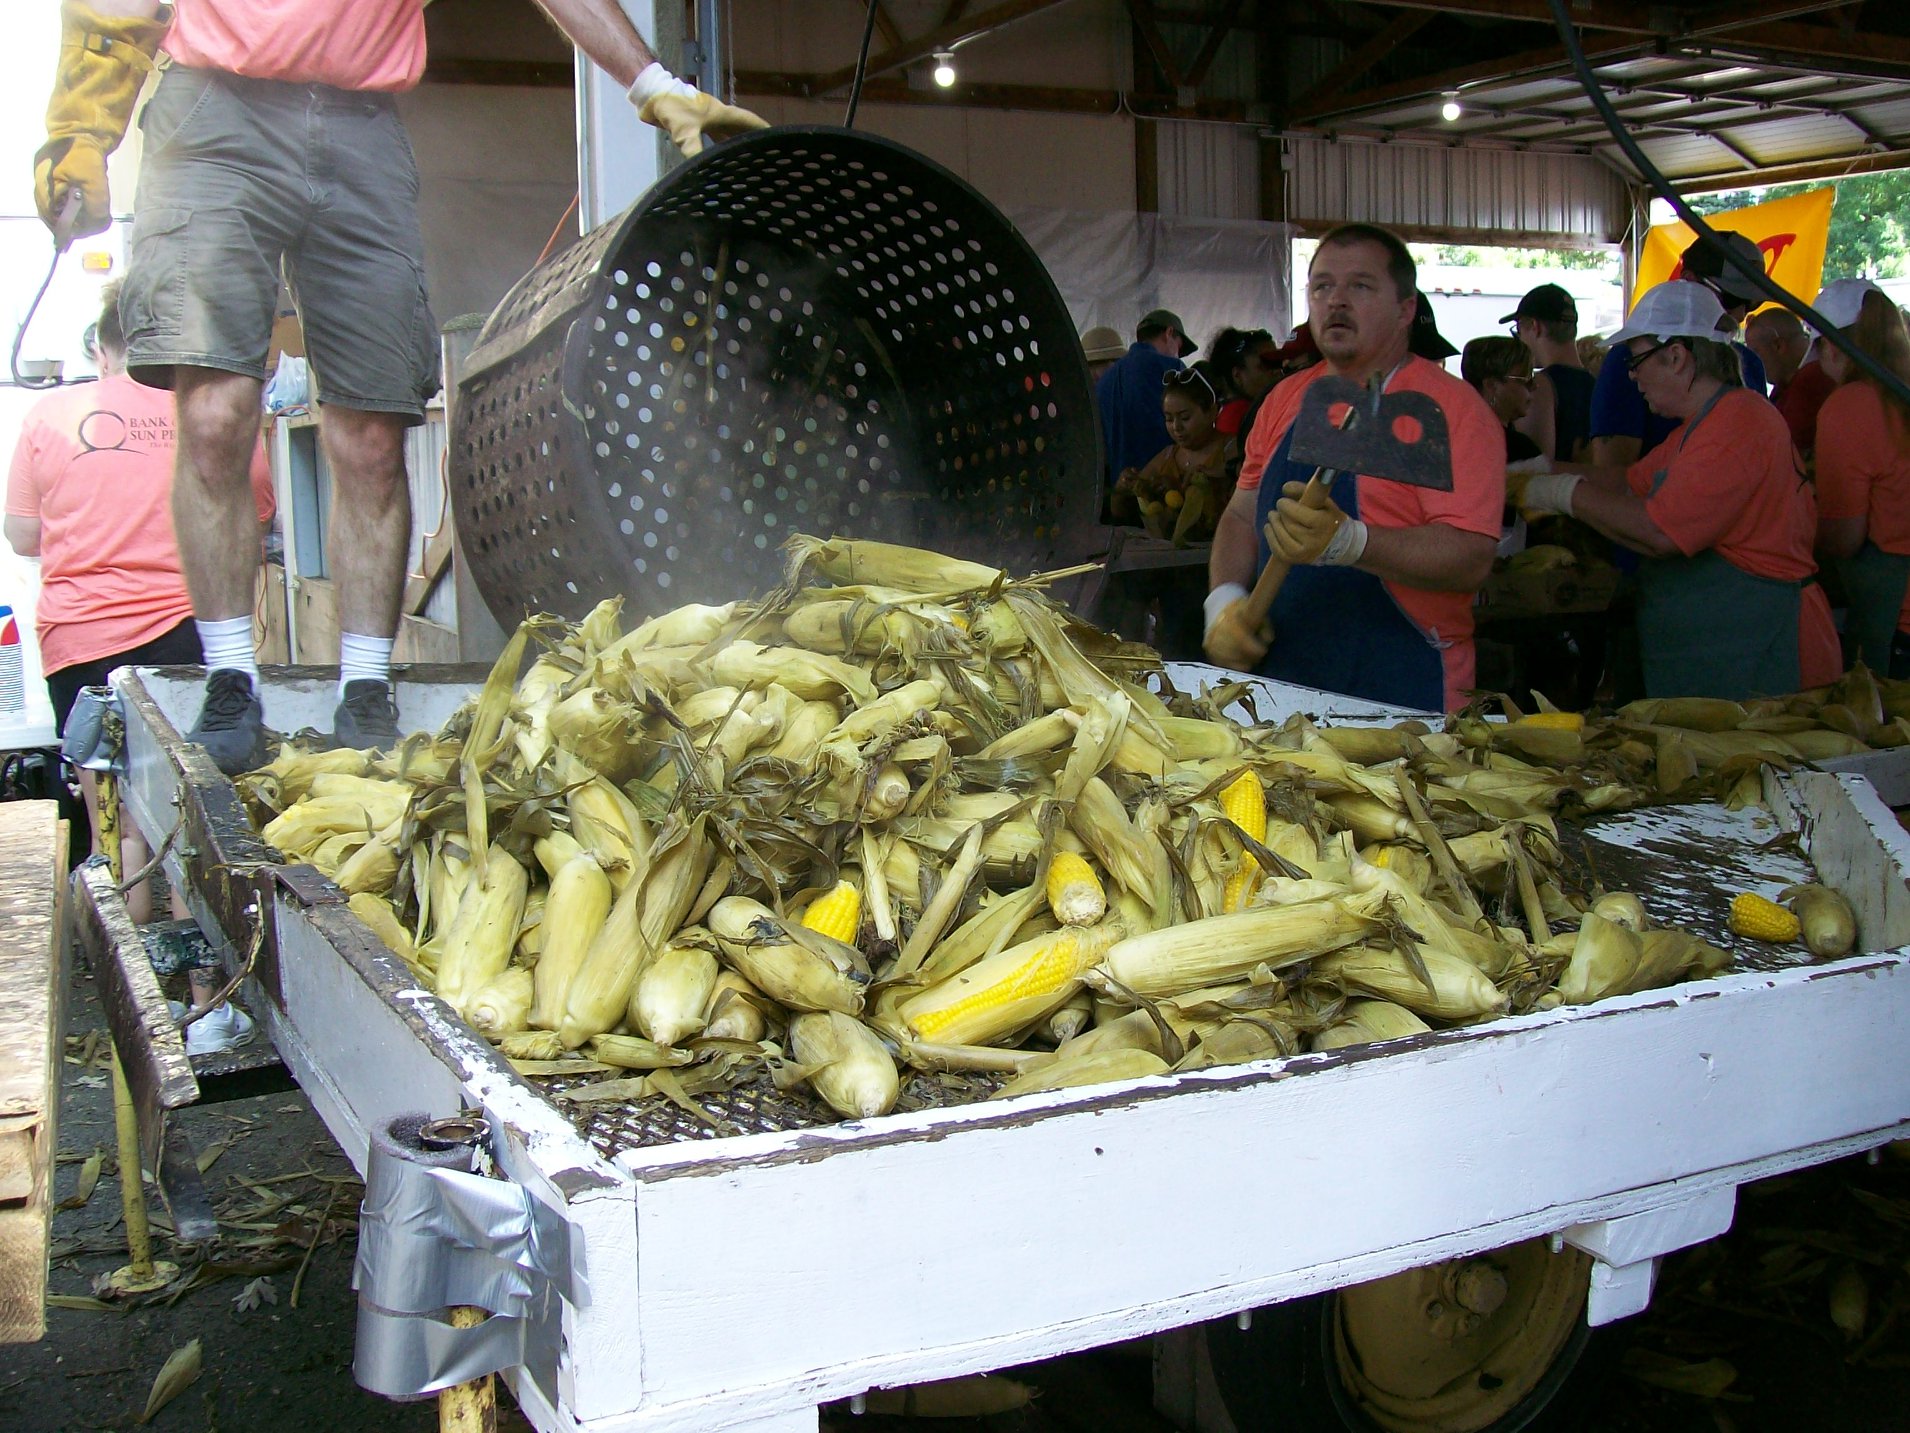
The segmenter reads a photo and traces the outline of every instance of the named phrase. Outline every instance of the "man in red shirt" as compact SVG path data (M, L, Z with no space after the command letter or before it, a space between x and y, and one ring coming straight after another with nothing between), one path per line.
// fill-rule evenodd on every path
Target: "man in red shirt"
M1469 385L1408 350L1418 303L1414 262L1401 240L1383 229L1355 224L1332 230L1318 245L1308 275L1308 328L1325 361L1275 387L1255 422L1234 496L1223 513L1211 548L1206 649L1215 662L1278 679L1421 710L1457 709L1475 680L1472 598L1489 573L1499 533L1505 488L1505 445L1498 419ZM1388 392L1415 391L1432 396L1447 417L1454 485L1444 493L1369 475L1341 475L1323 508L1299 501L1312 468L1289 460L1289 437L1307 387L1327 372L1360 382L1381 376ZM1271 612L1271 631L1253 631L1243 615L1247 590L1272 555L1292 565Z
M1789 310L1773 307L1754 314L1745 327L1745 342L1761 358L1772 387L1769 400L1782 412L1798 451L1808 457L1814 450L1819 409L1837 385L1810 354L1812 339L1798 319Z
M261 764L268 756L249 619L259 552L232 537L248 525L247 467L259 433L264 369L281 272L296 296L321 404L321 433L335 488L330 544L342 639L335 740L349 747L389 747L398 735L389 675L411 527L403 439L439 386L437 333L424 288L417 171L392 95L417 84L426 59L422 0L178 0L166 18L159 0L64 0L61 64L48 116L49 142L35 156L35 195L43 218L55 228L70 195L80 195L77 233L97 232L110 222L104 158L121 139L154 50L163 47L172 61L141 116L144 150L123 311L133 377L175 391L179 439L172 512L208 674L205 704L190 734L228 774ZM540 6L588 55L625 86L644 120L667 130L686 155L700 152L704 138L764 126L759 118L694 91L666 71L615 0L539 0Z

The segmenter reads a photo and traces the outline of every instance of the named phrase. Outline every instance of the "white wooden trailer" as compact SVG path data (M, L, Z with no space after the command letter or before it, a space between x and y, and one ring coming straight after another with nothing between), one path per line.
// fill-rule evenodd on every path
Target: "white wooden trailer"
M339 1143L363 1168L372 1134L401 1113L479 1110L492 1122L495 1166L569 1234L543 1338L549 1362L506 1375L537 1428L654 1433L815 1430L820 1405L875 1389L989 1370L1148 1335L1543 1237L1592 1258L1588 1319L1599 1324L1644 1308L1658 1256L1726 1231L1740 1184L1880 1145L1910 1132L1910 843L1864 778L1803 771L1767 783L1776 814L1679 807L1606 823L1586 846L1607 877L1717 941L1729 892L1801 877L1805 857L1764 845L1784 833L1858 909L1861 953L1829 964L1742 968L1715 980L1369 1047L1014 1099L899 1112L876 1120L715 1136L693 1122L661 1139L608 1120L582 1129L411 979L312 871L279 867L243 821L233 789L178 738L199 698L191 672L121 671L129 809L154 838L182 824L168 861L203 923L242 957L264 921L249 1002ZM267 714L281 728L325 721L333 677L290 670L267 675ZM407 726L435 726L482 674L426 668L398 688ZM1304 708L1354 722L1391 714L1298 690L1265 688L1264 714ZM1221 1426L1184 1377L1162 1396L1186 1420Z

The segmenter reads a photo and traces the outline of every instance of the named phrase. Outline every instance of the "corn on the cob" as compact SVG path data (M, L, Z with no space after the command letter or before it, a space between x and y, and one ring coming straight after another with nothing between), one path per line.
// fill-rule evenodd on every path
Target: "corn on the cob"
M1018 1095L1107 1083L1169 1073L1169 1066L1158 1054L1138 1048L1109 1048L1063 1057L1033 1068L1005 1084L992 1098L1000 1099Z
M1070 851L1057 851L1052 859L1046 882L1046 894L1049 906L1058 921L1066 925L1093 925L1101 920L1107 909L1106 893L1097 875L1085 859Z
M1255 842L1264 844L1268 826L1265 796L1259 777L1251 770L1245 770L1219 792L1223 814Z
M389 902L383 897L366 892L352 894L348 902L351 912L367 925L378 938L414 971L428 974L429 970L415 946L410 934L398 919Z
M1478 967L1458 957L1422 944L1416 947L1418 968L1397 950L1364 948L1338 951L1313 963L1312 974L1350 989L1392 1001L1423 1016L1448 1020L1468 1020L1505 1011L1507 1001Z
M809 1084L830 1107L847 1118L871 1118L890 1112L899 1096L899 1080L895 1062L877 1035L854 1016L835 1011L798 1014L791 1019L788 1032L791 1054L799 1065L810 1067Z
M1252 856L1243 856L1227 880L1221 906L1221 913L1235 913L1246 909L1253 904L1264 880L1264 873Z
M725 969L719 972L706 1007L703 1037L708 1040L760 1041L767 1032L767 1024L763 1011L768 999L739 973Z
M1081 989L1081 977L1106 954L1123 933L1117 921L1090 927L1069 926L1008 948L903 1001L901 1014L915 1038L950 1044L984 1044L1041 1019Z
M805 700L832 699L844 694L860 705L876 699L876 684L862 668L832 656L791 646L765 646L752 641L739 640L728 643L709 659L709 670L718 682L741 688L764 688L775 682Z
M555 1030L560 1022L569 989L599 931L604 927L613 899L613 884L592 853L571 837L555 832L535 843L535 854L551 880L544 908L538 960L533 973L534 996L528 1022L539 1029Z
M1006 574L997 569L912 548L865 540L825 539L799 535L788 542L791 575L805 569L828 577L840 584L874 584L919 594L948 594L977 589L988 590L1005 580Z
M1578 935L1557 987L1562 999L1568 1003L1586 1003L1628 990L1643 956L1643 946L1637 932L1590 910L1582 918Z
M1732 899L1729 916L1729 926L1733 933L1748 938L1777 943L1786 943L1797 940L1801 932L1800 920L1792 912L1762 896L1752 892L1743 892Z
M472 995L458 1008L474 1028L491 1040L497 1040L508 1034L526 1029L533 993L531 972L520 966L512 966L505 969Z
M695 1058L694 1052L671 1048L648 1039L607 1033L598 1036L589 1044L587 1052L590 1057L604 1064L624 1069L651 1070L678 1067L691 1063Z
M860 927L861 897L855 885L847 880L839 880L832 889L812 901L802 916L802 926L847 944L854 944Z
M645 965L634 987L629 1014L631 1021L643 1035L660 1046L675 1046L704 1029L710 999L716 985L719 967L713 951L684 939L680 933Z
M1381 999L1359 999L1347 1002L1339 1020L1312 1037L1311 1048L1320 1051L1376 1042L1429 1031L1431 1027L1417 1015L1399 1004Z
M1092 993L1083 988L1047 1018L1043 1032L1048 1039L1059 1045L1084 1033L1093 1021L1094 1003Z
M1600 897L1591 907L1592 911L1607 920L1614 922L1642 935L1649 927L1649 919L1642 903L1637 896L1626 892L1613 892Z
M1294 1053L1298 1047L1291 1028L1283 1022L1262 1017L1229 1020L1203 1034L1196 1044L1173 1068L1176 1072L1250 1062Z
M1575 732L1581 732L1584 728L1584 717L1580 713L1560 711L1544 711L1519 717L1507 726L1530 729Z
M465 892L439 946L438 994L463 1013L473 997L505 970L512 953L528 893L528 880L524 869L502 846L493 849L482 876Z
M1790 886L1780 893L1797 917L1806 948L1818 959L1840 958L1853 948L1857 935L1855 914L1847 899L1839 892L1820 884L1809 883Z
M1385 896L1377 892L1349 898L1278 907L1259 907L1164 928L1122 940L1108 951L1104 965L1121 985L1143 996L1165 995L1244 977L1261 963L1274 968L1349 945L1370 933L1385 910Z
M506 1034L498 1042L500 1052L510 1060L560 1060L566 1053L561 1041L554 1032L546 1030L523 1030Z
M793 938L772 910L746 897L731 896L717 902L709 914L708 924L730 965L768 996L797 1011L837 1010L847 1014L861 1013L868 977L845 956L836 960Z

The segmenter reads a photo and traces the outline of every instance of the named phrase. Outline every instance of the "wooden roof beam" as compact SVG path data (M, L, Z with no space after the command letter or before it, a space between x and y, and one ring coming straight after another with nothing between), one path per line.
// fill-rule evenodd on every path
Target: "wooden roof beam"
M1430 11L1404 11L1374 37L1342 59L1330 72L1293 100L1292 109L1303 113L1309 104L1323 97L1340 91L1344 86L1362 77L1374 66L1435 18Z

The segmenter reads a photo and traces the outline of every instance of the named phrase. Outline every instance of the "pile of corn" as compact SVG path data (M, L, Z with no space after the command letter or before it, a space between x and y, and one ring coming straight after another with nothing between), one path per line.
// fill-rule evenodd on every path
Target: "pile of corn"
M1491 723L1468 713L1442 732L1242 724L1222 714L1247 688L1177 693L1150 652L1099 632L1001 571L909 549L796 537L782 585L761 601L684 607L621 632L615 603L573 625L533 618L518 629L479 693L435 735L417 734L386 755L287 748L242 783L275 847L319 867L350 894L352 909L434 990L528 1074L609 1074L569 1098L693 1097L763 1075L803 1084L845 1117L886 1113L907 1069L1010 1075L1004 1093L1098 1082L1353 1044L1654 986L1723 968L1729 956L1683 931L1654 929L1635 896L1570 890L1557 841L1560 814L1619 809L1665 794L1740 793L1765 761L1802 761L1823 744L1789 712L1649 703L1601 723L1547 711ZM1879 694L1855 719L1866 742L1903 728Z

